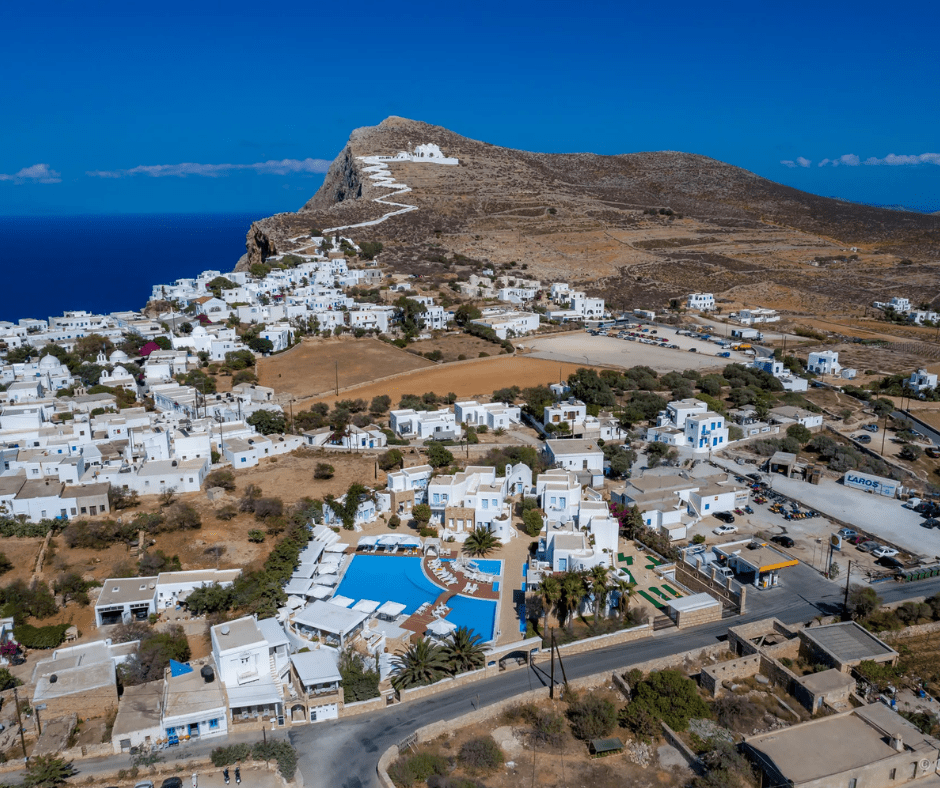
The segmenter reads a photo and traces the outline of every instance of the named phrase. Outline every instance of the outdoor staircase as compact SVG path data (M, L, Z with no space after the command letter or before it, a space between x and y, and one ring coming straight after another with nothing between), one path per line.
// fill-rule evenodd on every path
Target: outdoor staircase
M270 672L275 686L281 699L284 700L284 688L276 668L275 658L273 654L269 654L269 658Z

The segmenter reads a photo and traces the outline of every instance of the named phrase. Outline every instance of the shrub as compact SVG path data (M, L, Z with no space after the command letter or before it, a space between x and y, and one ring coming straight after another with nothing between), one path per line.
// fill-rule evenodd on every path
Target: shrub
M709 708L699 694L695 682L676 670L664 670L652 673L634 687L633 698L628 708L636 706L632 714L637 714L640 710L644 711L657 721L663 721L675 731L687 730L689 719L710 716Z
M218 747L212 750L210 757L214 766L219 767L225 767L246 760L251 757L251 746L247 744L235 744L225 747Z
M589 695L584 698L576 700L569 705L567 715L574 736L584 741L607 736L613 731L617 721L617 713L614 704L608 700L594 695Z
M470 740L464 743L458 756L458 762L470 771L479 772L493 771L503 765L504 759L503 754L495 740L490 736L482 736Z
M213 471L206 476L205 483L207 488L218 487L230 491L235 490L235 477L233 472L229 470L220 470Z
M390 449L379 456L378 461L379 466L382 470L387 472L403 465L403 456L401 451L397 449Z
M256 529L252 529L248 531L248 541L255 543L262 543L265 539L265 534L263 531Z
M254 743L251 752L254 759L268 761L273 760L277 761L279 773L288 782L292 780L296 771L297 755L295 750L288 741L272 740Z
M282 499L275 497L258 498L254 503L253 511L256 519L264 521L271 518L282 517L284 510Z
M537 509L527 509L523 515L523 521L526 533L532 537L538 536L542 529L543 525L543 517L541 512Z
M370 667L366 664L367 660L364 656L350 649L346 649L341 653L338 663L338 669L342 678L341 683L344 693L345 702L365 701L380 696L379 688L380 676L374 664Z
M398 528L401 523L401 518L397 514L393 514L389 519L388 523L388 527L393 530Z
M36 627L27 623L14 627L13 634L15 640L25 648L46 649L55 648L65 641L65 634L70 625L66 624L51 625L42 627Z
M238 513L237 507L233 504L225 504L217 511L216 516L221 520L228 521L234 518Z
M410 788L419 782L426 781L434 775L445 776L449 770L447 760L441 756L428 753L419 753L397 760L389 769L389 775L395 784L404 788Z
M178 502L171 505L167 510L160 530L165 531L190 530L202 528L201 518L198 512L191 504L183 502Z
M432 515L431 507L427 504L417 504L412 509L412 514L416 522L420 525L425 525L429 522Z
M335 473L335 469L333 466L326 463L318 463L315 468L314 475L314 479L323 480L332 478Z

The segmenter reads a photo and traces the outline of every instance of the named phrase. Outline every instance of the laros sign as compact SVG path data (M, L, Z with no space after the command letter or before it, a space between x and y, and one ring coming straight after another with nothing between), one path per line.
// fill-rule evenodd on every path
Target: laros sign
M843 482L845 486L863 490L887 497L895 497L897 492L897 482L891 479L876 476L856 471L850 471L845 474Z

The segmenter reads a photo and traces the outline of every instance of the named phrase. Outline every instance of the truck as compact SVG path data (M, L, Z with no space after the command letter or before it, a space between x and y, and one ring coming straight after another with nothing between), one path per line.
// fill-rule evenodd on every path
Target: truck
M738 343L740 344L733 345L731 349L738 351L744 351L752 349L752 345L745 343Z

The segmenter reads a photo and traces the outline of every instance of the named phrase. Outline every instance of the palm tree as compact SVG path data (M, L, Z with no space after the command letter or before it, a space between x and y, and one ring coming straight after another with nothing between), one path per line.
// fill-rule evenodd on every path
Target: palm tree
M597 565L592 567L588 576L588 581L591 591L595 597L594 604L594 618L596 627L599 619L601 607L606 599L609 588L608 567L604 565Z
M463 551L469 555L475 557L484 557L502 545L500 541L486 526L478 526L468 536L463 545Z
M415 686L423 686L433 683L445 674L446 666L443 652L440 646L420 636L405 652L393 658L394 668L391 679L392 686L398 691Z
M545 604L544 609L543 638L547 631L547 622L549 610L555 608L561 599L562 593L561 584L557 578L549 575L542 579L540 585L541 595Z
M573 572L567 572L561 582L561 588L563 600L563 607L566 613L567 625L570 632L573 627L574 613L577 612L585 592L585 586L584 579L580 574Z
M612 585L612 589L618 593L618 600L617 605L621 620L623 621L631 598L636 586L635 582L626 580L621 578L614 578Z
M466 627L461 627L452 633L451 638L442 645L442 651L447 667L451 673L456 674L482 668L485 664L485 655L481 643L482 637Z

